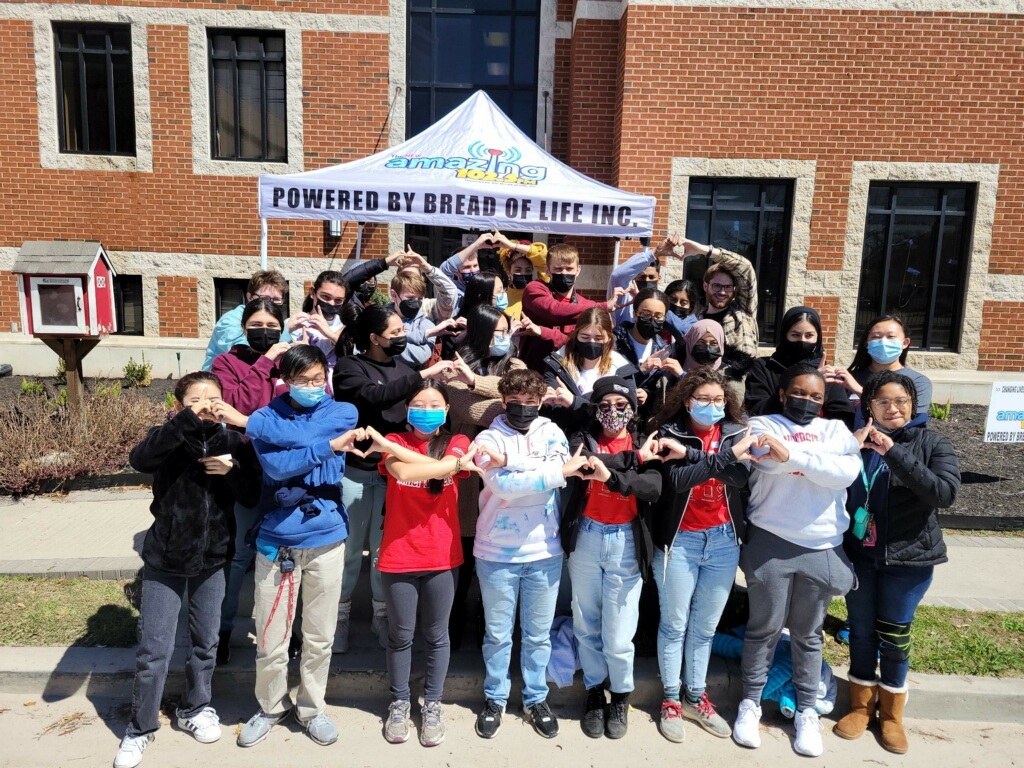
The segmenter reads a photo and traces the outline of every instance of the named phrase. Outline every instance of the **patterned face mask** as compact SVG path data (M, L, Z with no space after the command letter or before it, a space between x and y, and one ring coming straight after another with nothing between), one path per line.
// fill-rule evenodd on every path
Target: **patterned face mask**
M598 410L596 416L599 423L608 431L616 434L624 428L634 416L634 412L631 405L627 405L621 411L613 407L606 411Z

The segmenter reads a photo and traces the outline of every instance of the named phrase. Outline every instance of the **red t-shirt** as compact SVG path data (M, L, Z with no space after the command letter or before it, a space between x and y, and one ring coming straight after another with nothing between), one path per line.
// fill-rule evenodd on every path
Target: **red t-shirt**
M726 499L726 490L724 484L714 478L691 489L687 506L678 530L691 531L701 531L731 522ZM722 429L716 424L711 430L699 436L702 442L704 451L710 453L718 453Z
M635 496L626 496L610 490L604 482L592 480L588 483L586 502L583 515L603 524L622 524L630 522L637 517L637 504ZM620 438L608 439L602 434L598 440L598 454L612 454L633 450L632 439L628 432Z
M444 478L444 487L439 495L431 495L427 488L427 482L400 482L386 471L386 456L378 464L378 471L388 478L387 499L378 567L381 572L401 573L449 570L462 564L463 557L459 523L457 482L451 477ZM416 452L426 455L429 443L421 441L412 432L387 434L387 439ZM469 438L461 434L452 436L445 456L464 456L469 447ZM456 478L468 477L469 473L463 471Z

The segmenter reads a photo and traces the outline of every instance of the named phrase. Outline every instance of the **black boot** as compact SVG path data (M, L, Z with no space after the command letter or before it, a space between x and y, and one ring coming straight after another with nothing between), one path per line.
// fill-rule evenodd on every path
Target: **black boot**
M584 705L584 709L581 724L582 729L585 735L591 738L600 738L605 732L606 708L607 704L603 687L596 686L587 690Z
M611 693L611 702L608 707L605 726L605 735L611 739L620 739L626 734L628 725L629 693Z
M219 635L219 640L216 657L216 662L217 666L229 664L231 653L230 643L232 632L228 630L226 631L221 631Z

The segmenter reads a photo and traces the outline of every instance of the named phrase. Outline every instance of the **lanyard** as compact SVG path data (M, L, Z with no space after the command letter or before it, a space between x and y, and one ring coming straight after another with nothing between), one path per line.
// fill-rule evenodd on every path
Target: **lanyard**
M866 511L869 505L871 490L878 476L878 475L885 466L885 462L880 462L869 480L866 471L865 466L862 459L860 470L861 476L866 492L865 500L863 505Z

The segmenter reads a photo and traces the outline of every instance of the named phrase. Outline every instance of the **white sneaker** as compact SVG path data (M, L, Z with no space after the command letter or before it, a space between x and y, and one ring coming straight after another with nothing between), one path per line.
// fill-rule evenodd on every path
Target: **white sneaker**
M751 749L758 748L761 743L759 725L762 712L761 707L752 700L743 698L739 705L737 717L733 727L732 735L735 742L740 745Z
M113 763L114 768L134 768L141 763L144 751L155 738L154 733L144 734L138 734L129 726L121 742Z
M217 741L222 737L218 714L212 707L207 706L194 715L187 718L178 716L177 724L180 729L191 732L195 739L201 743L212 743Z
M795 714L796 739L794 743L794 749L797 753L805 756L814 757L820 756L823 752L822 729L818 714L813 708L808 708Z
M372 600L373 614L371 624L371 628L375 635L381 648L387 649L389 632L388 617L386 603L383 601Z
M349 649L349 637L351 610L352 604L349 600L348 602L339 603L339 609L335 635L332 647L332 653L346 653Z

